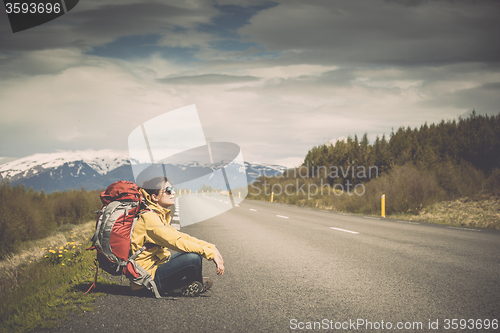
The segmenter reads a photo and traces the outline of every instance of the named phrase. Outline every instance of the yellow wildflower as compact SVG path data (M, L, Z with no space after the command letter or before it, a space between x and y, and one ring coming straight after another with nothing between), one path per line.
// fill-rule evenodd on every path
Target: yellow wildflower
M61 255L60 253L59 257L63 257L62 253Z

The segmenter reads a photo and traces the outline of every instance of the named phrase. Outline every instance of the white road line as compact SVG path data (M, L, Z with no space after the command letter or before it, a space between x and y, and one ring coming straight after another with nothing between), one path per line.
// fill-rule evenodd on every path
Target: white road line
M473 229L461 227L453 227L449 226L448 228L453 229L457 229L461 230L472 231L480 232L483 230Z
M406 221L395 221L400 223L413 224L418 225L421 223L416 222Z
M359 234L359 232L352 231L338 228L332 227L329 228L332 229L336 230L350 233L355 234Z
M276 215L277 217L284 218L288 219L290 217L280 215Z
M363 216L364 218L371 219L375 219L379 220L380 218L375 217Z
M251 211L258 211L255 209L248 209Z

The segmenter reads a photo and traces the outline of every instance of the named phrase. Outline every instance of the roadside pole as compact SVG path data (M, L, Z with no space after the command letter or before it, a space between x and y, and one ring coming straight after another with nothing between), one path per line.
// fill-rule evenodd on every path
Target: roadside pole
M386 217L385 214L385 194L382 194L381 199L381 217L385 218Z

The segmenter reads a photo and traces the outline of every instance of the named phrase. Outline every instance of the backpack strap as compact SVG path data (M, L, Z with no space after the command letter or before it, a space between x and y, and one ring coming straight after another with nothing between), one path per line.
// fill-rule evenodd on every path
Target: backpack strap
M132 239L133 231L136 223L140 215L144 213L152 211L141 197L141 200L139 206L139 211L136 215L133 221L130 232L130 239Z
M153 291L155 295L156 298L159 299L163 298L159 293L159 292L156 285L151 276L148 276L144 284L146 288Z
M84 294L88 294L90 291L91 290L96 287L98 272L98 262L96 257L94 260L95 272L94 281L92 285L89 288ZM88 250L91 248L87 249Z
M159 292L157 287L151 275L142 267L136 264L134 260L129 260L127 263L127 271L129 272L128 277L130 281L137 285L141 285L145 287L154 293L157 299L167 299L166 297L162 297ZM172 300L176 300L176 298L167 298Z
M143 252L144 250L148 248L148 246L147 245L143 245L141 248L132 255L129 257L128 261L135 260L139 254Z
M98 214L100 214L98 218L98 219L95 232L92 238L91 237L91 241L94 245L97 239L98 235L102 222L103 219L102 216L106 207L105 205L100 211L97 211Z
M148 211L149 210L143 210L138 213L137 214L134 219L131 227L130 234L130 239L132 239L133 231L136 223L140 215Z

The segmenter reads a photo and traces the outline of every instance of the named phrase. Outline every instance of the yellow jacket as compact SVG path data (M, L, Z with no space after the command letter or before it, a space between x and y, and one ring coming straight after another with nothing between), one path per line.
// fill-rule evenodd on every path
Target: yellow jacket
M215 245L206 242L190 236L177 230L170 225L170 210L164 208L152 202L148 193L141 189L141 193L151 211L142 213L135 224L131 239L131 254L136 253L144 244L154 244L142 252L135 260L135 263L147 270L154 279L156 270L158 266L168 261L171 255L168 248L180 252L190 252L199 254L209 260L215 259ZM144 287L131 283L131 289L140 289Z

